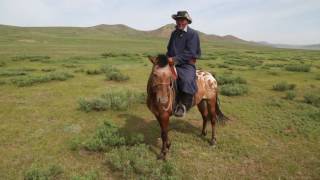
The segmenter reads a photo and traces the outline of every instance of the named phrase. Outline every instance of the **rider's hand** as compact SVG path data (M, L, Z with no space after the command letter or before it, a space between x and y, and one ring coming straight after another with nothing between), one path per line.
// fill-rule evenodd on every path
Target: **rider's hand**
M168 63L171 67L172 66L174 65L174 61L172 57L168 57Z

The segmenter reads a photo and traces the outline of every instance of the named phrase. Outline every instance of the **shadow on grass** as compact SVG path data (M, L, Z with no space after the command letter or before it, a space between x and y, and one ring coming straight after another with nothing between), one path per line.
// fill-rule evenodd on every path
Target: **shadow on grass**
M151 149L155 154L159 154L159 148L161 148L160 130L160 126L157 120L154 119L150 121L146 121L146 120L136 115L125 113L127 114L120 114L119 117L124 119L125 123L126 124L119 129L120 133L128 137L135 134L139 133L143 135L144 137L144 142L149 145L150 145ZM170 131L173 130L182 133L194 135L199 135L201 131L201 129L200 128L193 125L189 122L186 120L182 120L178 119L170 118L169 129L169 138L173 135ZM205 139L199 137L199 140L204 140L205 142Z

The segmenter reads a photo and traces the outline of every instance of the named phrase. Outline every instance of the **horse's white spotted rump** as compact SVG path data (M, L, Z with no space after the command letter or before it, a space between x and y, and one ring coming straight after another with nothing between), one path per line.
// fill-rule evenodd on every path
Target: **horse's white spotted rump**
M206 98L211 98L216 95L218 85L216 80L212 75L211 73L204 71L198 70L196 71L197 79L198 91L204 91L203 94L202 98L208 99Z

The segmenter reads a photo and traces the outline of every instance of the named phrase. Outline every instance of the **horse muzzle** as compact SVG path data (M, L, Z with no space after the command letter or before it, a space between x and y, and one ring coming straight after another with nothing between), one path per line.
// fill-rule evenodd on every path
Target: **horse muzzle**
M157 97L157 102L161 104L166 104L167 103L169 98L166 96L159 96L161 97Z

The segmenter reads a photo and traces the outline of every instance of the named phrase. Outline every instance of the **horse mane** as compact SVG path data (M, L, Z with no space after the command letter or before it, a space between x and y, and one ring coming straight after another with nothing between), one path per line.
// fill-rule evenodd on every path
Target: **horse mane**
M158 60L157 65L159 65L159 67L163 67L167 65L168 64L168 60L166 55L164 54L158 54L157 56Z

